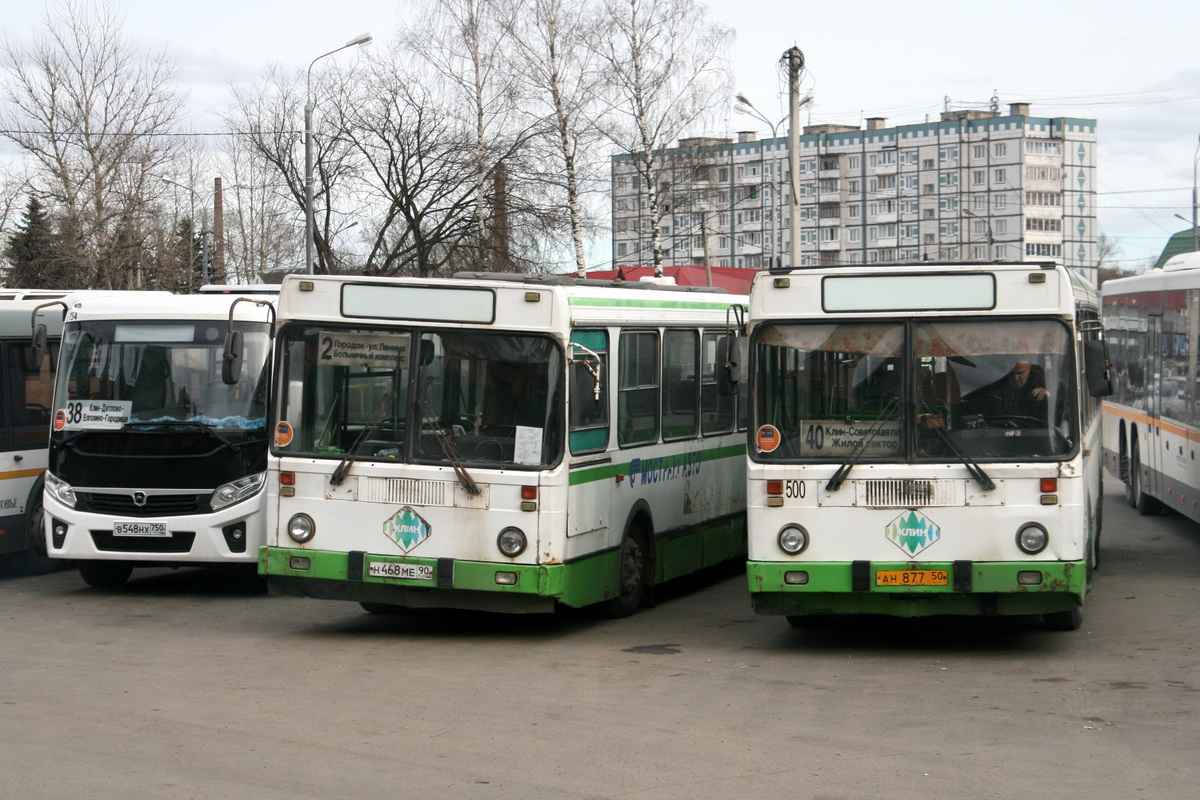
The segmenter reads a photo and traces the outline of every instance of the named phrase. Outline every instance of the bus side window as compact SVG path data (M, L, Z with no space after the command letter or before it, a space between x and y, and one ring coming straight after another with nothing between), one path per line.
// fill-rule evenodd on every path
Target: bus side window
M658 333L654 331L623 332L620 337L618 403L618 444L622 446L653 443L658 441L659 418L658 414L660 389L659 382Z
M570 448L572 453L585 453L605 450L608 445L608 336L606 331L576 331L570 340L586 348L590 353L577 348L570 348L569 385L570 399ZM599 357L598 364L591 354Z

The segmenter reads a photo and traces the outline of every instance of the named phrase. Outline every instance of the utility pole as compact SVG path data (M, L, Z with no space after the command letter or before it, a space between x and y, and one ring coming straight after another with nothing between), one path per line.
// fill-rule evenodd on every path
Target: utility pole
M789 179L791 193L790 208L791 268L800 266L800 211L799 174L800 150L799 146L800 130L800 79L804 64L804 55L798 47L794 46L784 53L780 63L786 67L789 87Z

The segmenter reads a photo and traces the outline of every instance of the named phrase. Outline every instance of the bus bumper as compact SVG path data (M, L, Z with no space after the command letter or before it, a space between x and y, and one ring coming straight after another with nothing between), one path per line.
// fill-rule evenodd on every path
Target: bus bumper
M48 555L57 559L126 561L145 565L164 564L253 564L266 535L262 493L212 513L147 518L134 520L163 524L166 534L154 536L114 536L114 515L68 509L47 492L44 498L45 537Z
M903 617L919 617L945 614L994 616L1043 614L1074 609L1082 603L1088 589L1085 564L1082 560L1066 562L960 562L915 564L904 562L748 562L747 575L754 610L761 614L803 615L808 614L879 614ZM945 585L879 585L885 576L926 570L945 572Z
M572 577L579 586L604 584L598 574L616 574L615 559L609 567L599 558L568 566L562 564L542 565L376 555L363 552L327 551L266 546L259 550L259 573L266 577L271 593L326 599L337 599L411 607L430 607L498 611L510 613L543 613L553 611L557 602L577 607L600 601L604 596L571 591L568 585ZM597 577L589 581L580 571L597 571Z

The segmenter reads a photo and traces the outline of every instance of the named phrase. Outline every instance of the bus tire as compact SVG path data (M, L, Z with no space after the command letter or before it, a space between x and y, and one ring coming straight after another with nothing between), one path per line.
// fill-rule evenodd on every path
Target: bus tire
M622 618L632 615L640 606L647 590L649 557L648 542L643 522L635 521L627 531L623 539L618 562L617 585L617 595L603 602L601 609L604 615L609 618Z
M1042 616L1047 629L1058 631L1073 631L1078 629L1082 626L1083 614L1081 606L1076 606L1070 610L1047 613Z
M1153 516L1159 514L1163 508L1160 502L1145 491L1141 474L1140 453L1138 442L1136 440L1132 446L1130 474L1130 496L1131 506L1137 510L1141 516Z
M27 501L25 518L28 546L19 556L19 569L21 574L30 575L48 574L64 566L67 562L50 558L47 554L44 527L44 509L42 499L43 484L40 479L35 485Z
M130 562L93 560L82 560L77 563L82 578L90 587L100 589L116 589L122 587L128 580L132 573L133 566Z

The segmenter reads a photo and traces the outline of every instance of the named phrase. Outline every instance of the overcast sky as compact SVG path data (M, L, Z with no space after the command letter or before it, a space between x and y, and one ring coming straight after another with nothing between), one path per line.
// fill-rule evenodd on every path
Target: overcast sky
M866 116L884 116L890 125L937 119L947 96L954 108L986 107L995 94L1003 111L1009 102L1030 102L1034 115L1094 118L1099 122L1099 230L1119 240L1124 262L1131 267L1159 254L1169 234L1189 228L1192 211L1194 164L1200 130L1200 4L1187 0L1006 0L985 3L972 0L843 0L810 4L798 0L707 0L711 18L736 32L730 58L738 89L775 120L785 107L777 60L792 44L801 47L807 63L803 86L815 95L803 122L857 124ZM205 0L196 4L155 0L113 0L125 14L125 31L148 50L164 48L180 67L192 110L191 126L198 132L220 128L214 112L230 102L229 82L253 82L269 62L305 67L312 59L367 31L380 41L390 36L414 0ZM9 2L0 18L0 37L25 37L40 29L42 2ZM722 135L754 127L751 118L731 114L709 134Z

